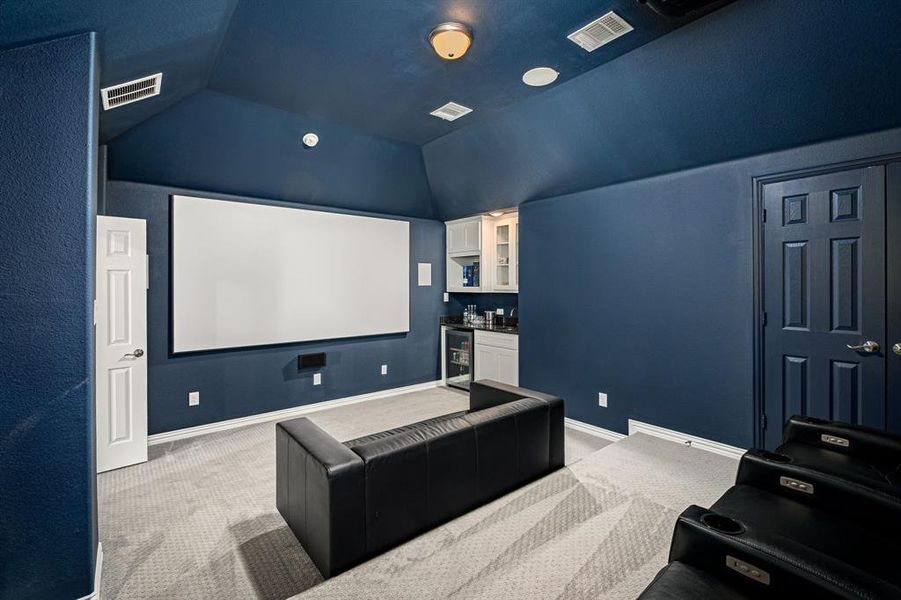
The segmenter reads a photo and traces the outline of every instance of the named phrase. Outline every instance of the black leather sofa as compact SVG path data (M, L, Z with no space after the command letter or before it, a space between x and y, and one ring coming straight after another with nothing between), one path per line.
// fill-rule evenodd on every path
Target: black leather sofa
M745 598L901 598L901 570L897 569L901 550L898 533L901 529L901 438L881 431L796 415L786 423L782 444L773 452L750 450L741 459L735 485L708 509L692 506L685 510L677 522L670 551L670 561L640 597L644 600L679 598L716 599Z
M564 412L562 399L524 389L484 380L471 384L470 409L340 443L305 417L276 424L277 509L326 579L436 526L564 466Z

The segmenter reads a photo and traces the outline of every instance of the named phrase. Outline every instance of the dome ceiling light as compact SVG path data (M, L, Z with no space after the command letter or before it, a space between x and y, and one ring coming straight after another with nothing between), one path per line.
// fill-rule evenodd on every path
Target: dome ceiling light
M455 22L447 22L439 25L432 30L429 35L429 41L436 53L442 58L446 60L456 60L462 57L468 50L472 42L472 32L468 26Z

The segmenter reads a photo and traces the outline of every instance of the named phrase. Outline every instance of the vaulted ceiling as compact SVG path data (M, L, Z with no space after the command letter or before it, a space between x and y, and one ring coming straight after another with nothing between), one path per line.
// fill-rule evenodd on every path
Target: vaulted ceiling
M541 94L545 89L526 87L520 79L524 71L535 66L549 66L561 72L557 85L645 44L703 14L698 12L688 19L666 19L636 0L146 0L0 0L0 48L82 31L98 31L101 43L101 85L106 86L162 71L164 76L161 96L103 113L100 138L106 142L203 88L304 115L331 120L376 135L421 145L452 131L486 119L515 102ZM633 32L591 54L566 39L566 35L609 10L615 10L636 28ZM448 20L460 20L473 28L474 44L464 59L449 62L439 59L429 48L427 37L431 27ZM450 100L472 107L475 112L451 124L427 114Z

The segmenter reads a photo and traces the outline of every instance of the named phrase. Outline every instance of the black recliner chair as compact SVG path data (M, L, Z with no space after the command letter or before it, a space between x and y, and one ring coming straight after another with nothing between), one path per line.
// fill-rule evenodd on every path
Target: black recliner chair
M901 527L901 489L897 477L901 454L901 438L884 432L805 417L792 417L786 425L783 441L775 453L751 449L741 460L736 482L709 510L692 505L679 518L674 533L669 563L640 597L646 600L665 598L754 598L803 597L832 598L901 598L901 573L897 566L901 551L897 533Z
M276 424L277 509L326 579L425 531L564 466L564 415L562 399L525 389L482 380L471 385L470 409L340 443L305 417Z

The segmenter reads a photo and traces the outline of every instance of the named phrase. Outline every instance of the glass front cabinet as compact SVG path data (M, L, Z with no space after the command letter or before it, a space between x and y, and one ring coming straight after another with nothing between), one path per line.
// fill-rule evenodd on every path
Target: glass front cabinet
M497 219L493 224L492 249L493 273L493 287L495 291L514 292L518 290L518 219L513 217Z

